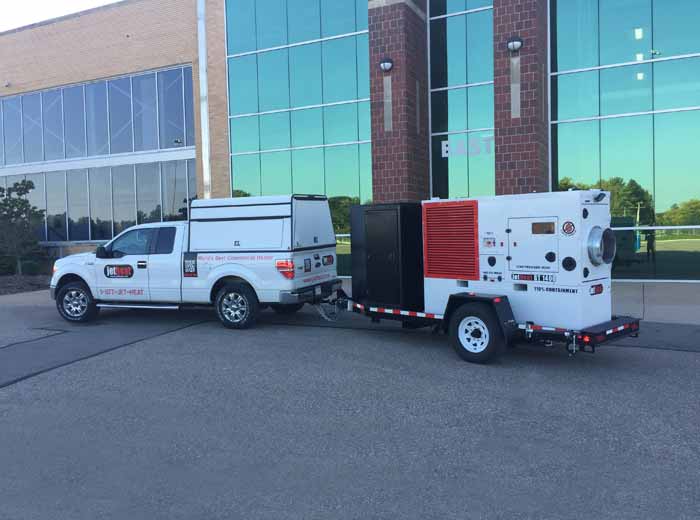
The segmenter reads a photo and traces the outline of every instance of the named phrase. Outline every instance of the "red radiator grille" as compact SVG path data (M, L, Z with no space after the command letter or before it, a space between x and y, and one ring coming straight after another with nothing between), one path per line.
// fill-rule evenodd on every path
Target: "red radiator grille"
M430 278L442 278L468 280L479 280L478 221L478 202L473 200L428 203L423 205L424 269L424 276Z

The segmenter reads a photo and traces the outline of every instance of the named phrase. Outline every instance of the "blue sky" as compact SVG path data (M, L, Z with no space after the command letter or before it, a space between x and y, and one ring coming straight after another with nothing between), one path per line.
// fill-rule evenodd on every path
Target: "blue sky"
M77 12L103 5L117 2L118 0L22 0L18 1L10 0L1 0L3 4L2 11L0 18L0 32L68 14Z

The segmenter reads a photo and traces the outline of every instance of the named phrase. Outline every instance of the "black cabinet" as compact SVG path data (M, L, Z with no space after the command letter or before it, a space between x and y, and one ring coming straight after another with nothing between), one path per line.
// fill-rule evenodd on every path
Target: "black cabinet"
M423 310L422 225L420 203L407 202L403 203L354 206L351 210L351 234L352 288L353 300L363 304L409 310Z

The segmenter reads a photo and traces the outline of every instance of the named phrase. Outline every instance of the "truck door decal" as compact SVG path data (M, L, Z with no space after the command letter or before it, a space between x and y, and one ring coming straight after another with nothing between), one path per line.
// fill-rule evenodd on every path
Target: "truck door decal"
M184 253L183 258L183 277L198 277L197 266L197 253Z
M104 268L104 274L106 278L129 278L133 277L134 271L132 265L106 265Z

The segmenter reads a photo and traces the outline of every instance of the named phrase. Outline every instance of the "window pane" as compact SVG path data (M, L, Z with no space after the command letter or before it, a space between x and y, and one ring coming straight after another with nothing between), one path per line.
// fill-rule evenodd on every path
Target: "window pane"
M439 88L447 86L462 85L467 83L467 26L466 15L431 21L431 88Z
M173 251L175 235L176 235L176 228L172 227L162 227L158 229L157 240L155 248L155 254L171 254Z
M257 17L257 49L263 49L287 44L287 13L286 0L257 0L256 7L261 16Z
M102 168L94 168L89 170L89 186L90 204L91 236L91 240L108 240L112 238L112 218L111 213L112 207L110 173L110 168L106 167Z
M329 199L329 203L336 233L350 233L349 218L350 205L359 203L359 154L358 145L349 145L329 148L325 148L325 176L326 194Z
M0 100L0 166L5 165L4 150L4 142L3 121L3 109L2 105L3 105L1 98ZM4 187L1 181L0 182L0 187Z
M260 144L261 150L270 150L290 147L290 116L289 112L281 112L283 113L266 114L260 116Z
M195 159L190 159L186 161L187 169L188 185L188 189L189 199L192 200L197 198L197 181Z
M324 140L325 144L343 143L358 141L358 121L357 104L352 103L340 105L324 107Z
M362 204L371 203L373 198L372 169L372 163L371 144L369 143L360 145L360 201Z
M600 122L601 134L601 188L611 192L611 213L613 217L613 226L624 227L639 225L654 225L653 192L654 188L653 155L653 116L639 116L603 120Z
M356 31L368 30L368 0L356 0Z
M97 155L105 155L109 153L108 132L107 99L107 88L105 82L99 82L85 85L86 118L87 130L87 141L88 155L92 156Z
M700 58L694 58L655 63L653 67L654 83L654 109L659 110L696 106L700 106Z
M563 120L595 116L599 116L599 71L594 71L556 76L553 80L553 105L554 109L553 120Z
M457 89L453 91L445 91L433 92L431 95L432 108L431 119L432 123L431 128L431 132L444 132L448 131L449 125L455 117L466 126L466 94L463 89ZM448 106L448 96L450 96L452 101ZM462 109L463 118L460 118L460 109ZM455 97L461 96L461 103Z
M296 108L306 106L322 104L321 53L321 43L317 43L289 48L290 92L291 106Z
M63 112L61 96L61 91L57 89L43 92L42 95L44 155L45 160L53 160L64 158L63 143Z
M323 42L323 101L327 103L357 99L356 49L354 36Z
M47 219L48 235L47 239L50 241L65 241L68 239L66 229L66 197L65 172L52 172L45 175L47 202Z
M293 192L301 194L322 194L325 192L324 185L324 151L321 147L314 149L309 149L292 151Z
M171 148L184 146L184 139L183 84L182 69L175 69L158 73L158 107L160 138L160 148Z
M430 0L430 15L431 17L458 12L466 10L492 6L493 4L493 0Z
M109 117L110 141L110 151L112 154L129 152L133 151L132 134L132 124L130 82L129 78L108 81Z
M83 157L86 155L85 142L85 116L83 86L64 88L63 91L64 121L64 131L66 158Z
M31 174L26 176L26 180L32 183L33 187L27 195L27 199L32 206L43 212L42 215L36 218L32 218L30 224L35 237L39 240L42 241L46 239L46 235L45 222L44 218L46 207L44 177L44 173L40 173L36 174Z
M370 102L362 102L358 104L358 109L359 141L371 140L371 121Z
M137 220L138 224L161 221L160 188L159 163L151 163L149 164L140 164L136 165L137 201Z
M184 77L185 112L185 120L186 130L185 134L186 140L185 142L186 146L195 146L195 133L194 110L193 81L192 70L191 66L183 69Z
M291 174L291 155L289 151L266 153L260 155L262 187L262 195L274 195L291 193L292 189Z
M345 0L341 1L335 0L321 0L321 20L322 36L324 37L355 32L355 5L353 0Z
M598 0L554 0L551 5L556 8L556 25L552 40L556 45L552 71L560 71L597 66L598 62L598 11Z
M21 101L19 97L2 100L3 108L4 137L5 159L5 164L17 164L23 162L22 144Z
M163 220L166 221L185 220L187 217L187 196L186 161L170 161L161 164L162 182Z
M700 164L697 160L694 151L700 142L700 111L691 111L656 115L654 128L655 144L655 207L657 214L657 223L661 225L700 225Z
M85 240L89 240L89 216L88 195L87 170L73 170L66 173L68 208L68 223L69 231L68 236L71 241Z
M254 113L258 112L258 92L257 69L257 59L256 55L250 55L237 58L229 59L229 97L230 115L236 115Z
M651 0L609 0L600 2L600 65L636 61L651 58L650 52L652 48L651 33Z
M133 76L132 81L133 107L134 129L134 151L153 150L158 149L157 107L156 82L156 78L155 74L145 74L147 75Z
M474 83L494 80L494 75L493 66L494 62L493 47L493 10L487 10L467 15L467 83Z
M134 166L120 166L112 168L112 184L114 227L114 231L115 235L132 226L135 224L135 201Z
M433 165L434 195L442 198L453 197L465 197L469 196L468 157L469 134L453 134L448 136L437 136L433 138Z
M261 194L260 163L260 155L256 155L236 156L232 158L233 196L255 196Z
M288 0L289 43L294 43L317 39L320 37L320 5L319 0Z
M700 263L700 230L696 229L686 230L623 231L616 231L617 251L613 266L613 278L642 279L700 280L700 271L698 267Z
M601 110L601 115L619 114L652 110L652 88L651 65L641 65L600 70Z
M281 50L266 52L258 55L259 99L260 112L264 111L282 109L289 107L289 73L288 52L286 48Z
M476 132L468 134L468 163L469 185L469 197L488 196L495 195L495 168L494 135L492 131L485 132Z
M111 249L115 256L119 257L127 255L147 255L150 249L150 245L153 238L154 228L147 228L143 229L138 229L131 231L116 239L111 245Z
M665 57L690 53L700 52L700 45L697 40L698 21L700 20L700 3L696 0L677 0L663 2L658 0L653 3L654 37L654 47Z
M294 147L318 145L323 144L323 115L322 108L313 108L315 109L300 110L291 112L292 146Z
M368 35L359 35L356 37L357 47L358 91L358 99L366 99L370 97L369 63L369 50Z
M239 117L230 119L230 125L231 153L235 153L257 151L260 149L259 131L259 116L249 116L247 117Z
M469 88L468 93L468 129L494 128L494 89L493 85L486 85L482 86Z
M226 15L228 54L234 54L244 52L252 51L256 49L256 37L255 8L256 0L226 0Z
M42 138L41 115L41 95L37 93L22 96L22 111L24 150L24 162L37 162L43 160Z
M570 188L583 186L590 187L598 187L600 182L600 144L599 121L587 121L582 122L559 124L552 127L552 141L556 149L555 154L558 160L553 164L556 172L554 178L558 180L558 189L564 191Z

